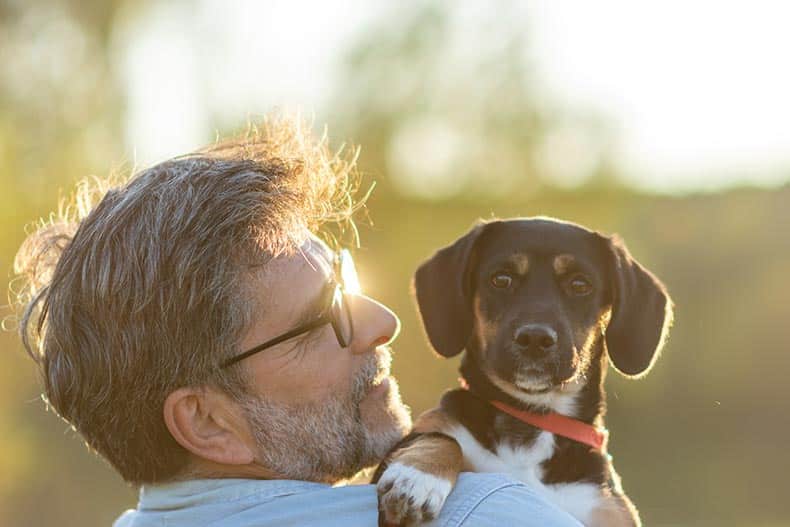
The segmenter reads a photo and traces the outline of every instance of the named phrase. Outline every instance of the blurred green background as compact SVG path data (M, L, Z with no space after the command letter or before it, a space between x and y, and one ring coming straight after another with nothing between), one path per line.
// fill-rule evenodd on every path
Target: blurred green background
M786 500L788 467L790 342L790 154L783 162L759 146L770 143L790 152L785 106L765 112L766 86L786 86L787 79L760 78L761 70L738 71L734 63L772 65L771 16L752 18L762 7L735 12L705 2L706 10L669 3L660 20L680 20L680 28L662 28L674 38L652 43L653 54L628 58L636 72L660 71L647 83L671 115L663 135L626 126L616 113L639 99L610 97L603 106L584 96L571 97L561 81L545 82L545 64L553 64L555 73L573 61L541 41L540 34L562 34L561 17L544 2L413 2L373 7L362 1L235 3L140 0L51 0L43 2L0 1L0 270L11 280L13 257L32 221L48 215L81 177L141 165L193 149L273 108L302 102L319 127L326 122L336 146L345 138L362 147L360 167L377 186L369 202L370 223L363 223L357 259L367 292L395 309L404 323L393 366L406 401L416 414L434 405L442 390L455 385L457 362L437 359L427 349L409 293L410 274L421 260L465 231L478 218L541 214L560 217L623 236L635 257L665 281L676 303L676 323L664 353L651 374L641 381L627 381L612 373L608 381L610 445L626 489L649 526L790 525ZM43 407L33 366L21 350L10 309L5 308L0 357L0 526L103 526L136 502L135 492L83 446L76 434ZM607 36L626 54L630 43L613 39L628 24L626 3L604 2L593 20L589 7L564 8L585 34ZM747 27L762 45L766 56L727 54L715 39ZM687 166L677 160L627 155L629 139L643 138L630 152L672 140L686 152ZM751 140L737 153L752 164L728 162L734 149L712 135L732 127ZM722 107L720 91L701 87L726 83L715 73L727 70L745 96ZM662 65L686 61L699 66L694 77L663 78ZM624 67L589 69L577 75L605 79L631 71ZM698 165L703 155L722 154L719 164ZM685 48L690 41L708 42L709 48ZM701 109L698 115L676 108L684 104ZM3 280L3 299L11 297Z

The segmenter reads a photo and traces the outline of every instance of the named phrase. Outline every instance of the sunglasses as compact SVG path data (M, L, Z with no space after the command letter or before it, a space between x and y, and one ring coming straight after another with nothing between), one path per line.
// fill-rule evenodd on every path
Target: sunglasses
M353 323L348 298L348 294L356 294L360 292L358 277L354 263L348 250L343 249L335 255L334 264L334 276L329 279L325 285L321 297L324 301L324 306L317 318L245 351L222 362L219 367L225 368L259 352L328 324L332 326L339 345L343 348L348 347L353 338Z

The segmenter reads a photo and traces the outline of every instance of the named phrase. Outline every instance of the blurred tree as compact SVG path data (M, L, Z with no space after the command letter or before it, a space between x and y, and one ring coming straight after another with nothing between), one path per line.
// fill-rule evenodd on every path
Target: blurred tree
M359 38L343 64L334 106L345 135L363 141L362 165L384 170L384 192L394 189L402 194L435 200L451 198L502 198L517 195L521 200L548 185L578 185L593 177L605 182L612 172L607 156L611 140L600 118L592 113L570 112L555 104L541 90L530 66L529 41L523 3L502 0L488 4L457 2L450 5L436 1L425 1L384 11L380 19Z
M121 139L122 93L114 63L115 56L111 40L113 23L119 12L142 4L145 0L52 0L41 2L2 0L0 4L0 63L3 67L0 83L0 183L6 191L0 211L0 220L22 223L31 219L18 213L33 206L44 188L58 181L69 181L93 172L103 173L122 158L123 147ZM0 244L9 244L8 239L1 239Z
M0 0L0 189L0 266L3 278L9 276L13 257L24 235L23 225L52 211L59 187L70 188L75 180L91 173L104 174L123 157L121 119L123 106L111 42L113 24L119 12L141 4L143 0L51 0L44 2ZM51 436L61 437L68 426L41 411L44 407L36 395L39 390L31 364L25 358L15 334L2 330L0 340L0 418L0 525L51 525L76 514L72 508L79 503L84 508L88 487L93 498L114 510L100 513L109 521L128 498L118 492L119 479L90 455L78 440L50 441ZM15 320L4 311L0 314L5 329L15 330ZM4 279L0 291L4 299L11 297ZM72 485L64 484L65 471L72 473ZM73 484L81 478L87 486Z

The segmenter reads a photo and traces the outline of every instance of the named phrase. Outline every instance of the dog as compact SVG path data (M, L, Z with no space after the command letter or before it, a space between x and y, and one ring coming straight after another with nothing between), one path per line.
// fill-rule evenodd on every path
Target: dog
M418 417L412 431L390 452L375 472L381 523L405 525L430 520L438 514L460 471L503 472L520 480L588 526L639 526L638 511L624 493L607 451L607 438L604 426L605 400L603 385L608 360L626 377L642 377L651 367L662 349L672 322L673 304L663 284L633 258L620 238L606 236L573 223L542 217L483 222L426 261L415 271L414 286L418 308L431 346L444 358L464 353L460 368L464 386L444 393L439 406Z

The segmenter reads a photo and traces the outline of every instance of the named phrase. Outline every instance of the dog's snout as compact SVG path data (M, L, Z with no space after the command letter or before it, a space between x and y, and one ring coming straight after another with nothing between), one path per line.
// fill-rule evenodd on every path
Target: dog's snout
M518 328L515 333L514 340L520 348L529 354L538 357L543 356L555 350L557 346L557 334L555 330L549 326L544 324L528 324Z

